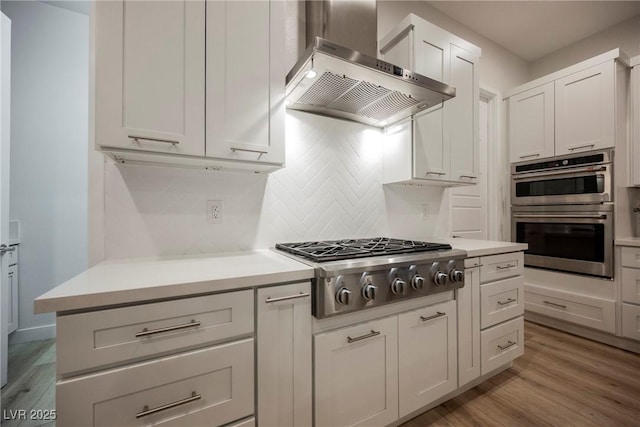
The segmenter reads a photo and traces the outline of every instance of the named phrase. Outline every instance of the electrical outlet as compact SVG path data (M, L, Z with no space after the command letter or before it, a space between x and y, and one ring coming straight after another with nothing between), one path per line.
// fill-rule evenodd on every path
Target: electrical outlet
M207 222L211 224L217 224L223 222L223 202L220 200L208 200L207 203Z

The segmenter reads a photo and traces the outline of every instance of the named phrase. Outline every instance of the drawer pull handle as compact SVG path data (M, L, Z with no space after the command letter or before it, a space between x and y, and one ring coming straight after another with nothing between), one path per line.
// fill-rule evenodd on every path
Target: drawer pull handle
M1 244L0 247L0 255L2 255L6 253L13 252L16 250L16 246L8 246L5 244Z
M499 266L501 265L496 266L496 269L499 270L503 270L507 269L514 268L518 265L514 264L508 264L505 266Z
M179 145L179 141L154 138L142 137L129 135L129 138L133 140L134 142L139 143L141 142L139 141L146 141L164 143L175 145Z
M347 337L347 341L348 343L352 343L380 335L379 331L370 330L372 331L369 333L355 338Z
M300 294L288 296L280 297L270 297L266 298L265 303L270 303L282 301L294 299L307 297L310 296L310 293L300 293Z
M543 300L543 303L549 305L565 309L568 307L565 305L563 305L555 303L549 301Z
M424 317L425 316L420 316L420 319L423 321L427 321L441 317L446 316L446 313L444 312L438 312L435 314L430 316Z
M500 345L496 346L502 351L506 350L506 349L511 347L517 344L518 343L509 340L506 345L502 346Z
M160 406L150 409L148 405L145 405L142 412L136 414L136 418L140 418L160 412L169 409L189 403L198 400L200 400L202 396L193 391L190 397L174 402Z
M511 298L509 298L505 301L497 301L498 304L503 306L506 305L510 304L517 301L518 300Z
M200 326L201 322L195 320L191 320L191 322L184 324L155 329L151 330L145 328L140 332L136 333L135 337L137 338L146 336L178 330L196 327Z

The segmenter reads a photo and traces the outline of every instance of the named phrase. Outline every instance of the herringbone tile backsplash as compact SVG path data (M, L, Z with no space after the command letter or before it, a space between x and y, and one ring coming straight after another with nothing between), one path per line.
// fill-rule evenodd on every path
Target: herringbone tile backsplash
M285 168L269 175L213 172L144 166L117 165L109 161L105 169L105 255L109 258L219 252L271 247L277 242L380 236L424 238L447 235L449 228L448 199L445 190L434 187L382 186L382 146L385 137L377 130L360 124L290 111L287 115L287 164ZM206 220L206 200L223 200L223 224L209 224Z

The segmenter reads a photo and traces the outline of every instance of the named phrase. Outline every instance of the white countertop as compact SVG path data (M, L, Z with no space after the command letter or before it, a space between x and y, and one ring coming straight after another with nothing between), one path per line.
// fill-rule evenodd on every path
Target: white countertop
M34 310L36 314L41 313L85 309L110 305L125 304L149 300L181 297L189 295L232 290L256 286L311 279L314 275L314 268L269 250L202 255L144 258L106 261L93 267L35 299Z
M622 246L627 246L640 247L640 237L623 237L625 238L621 238L615 239L615 245Z
M127 304L152 300L176 298L199 294L233 290L258 286L310 279L314 277L314 268L271 250L258 250L246 252L129 259L104 261L35 299L34 306L35 313L56 312L74 310L82 310L112 305ZM526 250L528 245L517 243L456 238L450 239L434 239L428 240L450 244L453 248L467 251L469 258L474 257Z
M448 243L455 249L465 250L468 254L468 258L519 251L523 251L528 248L528 244L498 241L481 240L458 238L451 238L449 239L432 239L436 242Z

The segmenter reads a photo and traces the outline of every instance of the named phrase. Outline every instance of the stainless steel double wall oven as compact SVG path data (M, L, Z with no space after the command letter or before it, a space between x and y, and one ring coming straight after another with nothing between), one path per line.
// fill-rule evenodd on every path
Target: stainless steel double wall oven
M512 181L511 188L512 214L512 240L528 244L529 248L525 253L525 265L555 270L612 278L613 274L613 150L605 150L557 157L550 159L517 163L511 166Z

